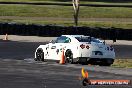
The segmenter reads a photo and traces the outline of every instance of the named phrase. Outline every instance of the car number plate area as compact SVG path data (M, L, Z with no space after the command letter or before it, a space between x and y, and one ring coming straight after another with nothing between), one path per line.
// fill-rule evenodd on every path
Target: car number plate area
M98 55L103 56L103 52L99 51L93 51L93 55Z

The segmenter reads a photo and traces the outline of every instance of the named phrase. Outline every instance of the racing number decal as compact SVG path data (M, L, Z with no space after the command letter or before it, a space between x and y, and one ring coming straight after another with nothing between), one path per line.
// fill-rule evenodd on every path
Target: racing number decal
M49 56L49 55L48 51L49 47L46 47L46 51L47 51L45 55L48 56Z
M59 53L59 49L57 49L56 51L57 55Z

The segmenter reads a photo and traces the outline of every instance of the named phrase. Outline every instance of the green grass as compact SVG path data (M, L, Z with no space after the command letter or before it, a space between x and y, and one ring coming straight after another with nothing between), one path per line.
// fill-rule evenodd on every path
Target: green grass
M80 10L80 16L85 18L86 17L97 18L95 17L100 18L131 18L132 16L131 17L132 12L132 8L127 8L119 7L121 8L117 7L116 8L112 7L107 8L105 7L81 7Z
M30 24L34 23L35 24L53 24L69 26L74 26L73 21L63 21L63 19L57 20L49 20L48 17L59 18L73 18L73 8L69 6L63 6L63 9L62 6L43 6L25 5L0 5L0 16L10 16L10 18L0 18L0 21L3 22L16 22ZM124 7L118 8L109 8L101 7L95 8L97 7L81 7L80 10L79 18L81 19L82 18L132 18L132 8L122 8ZM89 21L79 21L79 26L99 27L111 27L124 28L128 28L128 29L132 28L132 22L119 22L113 21L107 22ZM43 17L47 18L47 20L40 20L39 21L39 17ZM18 17L28 17L31 19L27 19L25 18L21 19ZM29 17L38 17L38 19L35 20L35 19ZM12 18L11 16L16 16L16 18Z
M132 27L132 22L101 22L91 21L87 22L89 21L85 22L80 22L78 23L82 26L96 27L113 27L118 28L131 29Z
M80 0L80 3L83 4L99 4L103 5L101 4L106 5L112 5L110 4L114 5L112 4L117 5L132 5L132 1L130 0L129 2L127 1L123 1L119 0L121 1L115 0L116 1L112 0L111 1L109 0L110 1L106 0Z
M69 2L65 2L62 0L63 1L55 0L0 0L0 2L32 2L36 3L39 2L40 3L49 2L53 3L51 2L55 3L53 2L60 3L71 3Z
M59 17L72 18L73 16L73 7L69 6L42 6L26 5L0 5L0 16L13 16L30 17ZM93 7L88 7L82 6L80 9L79 19L80 18L132 18L132 8L126 8L120 7L120 8L118 7L114 8L110 7L112 8L98 7L99 8Z
M66 21L60 20L62 19L55 21L57 20L48 20L48 17L59 18L73 18L73 12L74 14L73 7L71 6L58 6L38 5L34 6L36 5L0 5L0 16L9 16L11 18L7 18L1 17L0 20L2 22L13 22L26 23L33 24L31 23L38 24L53 24L69 26L74 26L73 21ZM80 8L79 19L86 18L131 18L132 20L132 8L118 7L91 7L81 6ZM131 29L132 27L132 22L121 22L111 21L107 22L89 21L79 21L79 26L83 26L98 27L111 27L126 28ZM10 1L27 2L54 2L56 1L60 3L61 2L62 2L66 3L62 0L63 1L59 0L0 0L1 1ZM84 1L82 0L81 3L85 3L102 4L113 4L113 2L105 2L101 1L97 2L91 1L93 2L88 1ZM47 20L43 20L25 19L26 18L21 19L17 18L18 17L43 17L47 18ZM114 4L132 4L132 2L128 3L126 2L124 3L118 2ZM12 18L12 16L16 16L16 19ZM65 2L68 3L72 3L70 2Z
M61 8L60 6L40 6L26 5L0 5L0 16L18 16L25 17L23 16L30 17L71 17L73 16L69 16L72 15L72 7L65 7Z
M132 68L132 59L116 59L113 65L111 66L115 67L128 68Z

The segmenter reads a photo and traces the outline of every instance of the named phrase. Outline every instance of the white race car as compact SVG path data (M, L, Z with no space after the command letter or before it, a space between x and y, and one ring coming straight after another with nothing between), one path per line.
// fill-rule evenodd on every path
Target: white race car
M35 60L37 61L41 61L54 60L58 61L60 60L59 55L60 57L60 53L62 53L62 49L64 49L65 61L68 63L76 63L74 62L89 64L87 63L94 64L105 65L109 66L109 65L113 64L115 56L114 48L113 47L106 44L102 41L93 37L81 35L63 35L54 40L53 39L50 43L43 45L41 45L36 49L35 54Z

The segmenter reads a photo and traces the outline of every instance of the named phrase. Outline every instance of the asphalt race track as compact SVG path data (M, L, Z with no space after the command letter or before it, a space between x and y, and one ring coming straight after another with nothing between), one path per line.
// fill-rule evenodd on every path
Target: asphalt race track
M34 53L36 48L41 44L46 44L41 42L41 43L36 42L38 43L32 42L18 42L10 41L8 42L0 42L0 58L5 59L9 59L7 58L14 59L23 59L21 60L28 58L34 58Z
M10 41L8 42L0 42L0 58L5 59L10 59L8 58L13 59L21 59L34 58L34 53L36 48L41 44L45 44L45 41L44 43L42 42L18 42ZM113 47L115 48L116 56L116 58L128 58L132 59L132 45L114 45Z
M132 45L114 45L113 47L115 48L116 58L130 59L132 59Z
M86 64L85 66L79 65L69 65L71 64L65 65L60 65L57 63L51 62L53 63L41 62L28 61L18 60L7 60L3 59L5 60L0 60L0 87L3 88L131 88L132 86L132 85L105 85L101 86L97 85L92 85L88 87L83 87L81 84L82 81L78 78L81 77L81 68L83 67L87 68L88 67ZM93 66L88 66L90 67L88 68L93 68L93 71L88 70L89 74L89 78L92 79L124 79L131 80L132 78L131 74L126 75L122 75L105 72L100 71L96 71L99 67ZM107 67L103 67L100 69L107 69ZM108 70L112 72L114 70ZM95 72L94 70L95 69Z
M132 69L124 69L116 68L116 69L109 67L89 66L85 65L73 64L59 65L58 63L52 62L37 62L33 60L34 54L35 49L41 44L45 44L46 43L28 42L14 42L10 41L8 42L0 42L0 88L132 88L132 85L106 85L102 86L94 85L83 87L81 84L82 81L78 79L81 75L81 68L84 67L89 73L89 78L92 79L125 79L132 80L132 73L131 75ZM114 46L117 53L117 57L123 58L124 57L128 58L132 58L131 51L132 53L132 46L128 46L118 45L119 46Z

